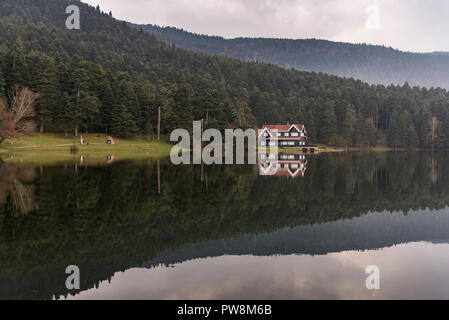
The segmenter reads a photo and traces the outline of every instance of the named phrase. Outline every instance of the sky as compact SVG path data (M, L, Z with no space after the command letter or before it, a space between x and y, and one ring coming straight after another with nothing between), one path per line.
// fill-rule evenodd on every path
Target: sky
M152 24L177 27L195 33L221 36L226 38L245 37L264 37L302 39L312 38L355 43L380 44L406 51L420 52L449 51L449 39L447 35L449 30L449 1L445 0L316 0L125 0L81 0L94 6L99 5L103 11L112 12L115 18L141 24Z
M134 268L115 273L111 280L101 281L98 287L83 291L75 296L69 295L67 299L93 300L98 299L121 299L204 300L253 299L257 300L298 299L329 299L333 300L366 299L448 299L449 272L443 266L449 263L448 244L433 244L420 242L416 243L401 244L379 250L349 251L319 255L236 256L230 255L190 260L170 266L160 266L148 269ZM380 290L367 290L366 285L367 276L366 267L375 264L380 270Z

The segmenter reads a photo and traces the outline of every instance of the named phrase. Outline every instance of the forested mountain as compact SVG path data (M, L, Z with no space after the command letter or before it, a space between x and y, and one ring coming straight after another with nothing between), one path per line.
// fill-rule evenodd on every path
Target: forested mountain
M153 267L161 265L170 266L191 260L228 255L248 255L259 256L305 254L312 255L324 255L329 253L359 250L363 251L389 247L412 242L423 242L448 243L449 217L444 210L433 212L409 212L409 214L384 212L369 213L363 216L345 220L341 220L320 224L300 226L292 228L285 228L269 233L244 235L227 239L208 241L202 243L185 245L170 252L166 252L143 265L146 267Z
M256 61L275 64L285 68L294 68L298 70L319 72L346 77L352 77L372 84L397 85L402 85L406 82L413 86L440 87L449 89L449 58L447 52L419 53L404 52L387 47L363 44L354 44L312 39L299 40L266 38L245 38L225 39L221 37L201 35L188 32L184 30L171 27L161 27L154 25L143 25L143 29L153 34L159 39L169 44L174 44L179 47L202 53L225 56L246 61ZM141 26L132 25L137 28Z
M16 86L29 88L39 94L35 120L43 132L107 132L124 136L139 132L152 132L156 126L157 108L161 106L163 132L168 133L176 127L191 128L191 120L204 118L206 127L229 128L240 122L246 127L259 126L265 123L305 123L311 141L343 145L351 144L366 145L384 144L392 146L449 148L449 93L441 88L423 89L407 85L399 86L370 85L358 80L341 78L320 73L296 71L256 62L244 62L224 57L204 55L167 45L141 29L131 28L127 23L116 20L112 15L77 1L59 0L1 0L0 8L0 97L4 98ZM66 30L66 8L69 3L76 3L81 9L81 30Z
M434 55L445 56L449 56L449 52L433 52L428 54Z

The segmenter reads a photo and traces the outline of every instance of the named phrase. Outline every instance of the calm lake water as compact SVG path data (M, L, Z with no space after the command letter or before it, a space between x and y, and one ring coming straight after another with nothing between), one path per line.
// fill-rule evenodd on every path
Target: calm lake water
M252 166L174 166L166 161L121 162L117 159L97 165L70 163L48 166L0 163L0 299L7 299L350 299L449 298L449 155L422 153L349 153L332 155L318 155L281 162ZM71 291L65 287L67 265L79 266L81 274L81 290ZM370 264L380 267L380 290L368 290L364 284L368 276L364 271ZM271 164L280 166L276 172Z

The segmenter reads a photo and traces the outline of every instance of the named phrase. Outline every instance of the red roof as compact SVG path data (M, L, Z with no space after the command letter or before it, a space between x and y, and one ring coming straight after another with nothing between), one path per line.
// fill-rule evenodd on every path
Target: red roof
M292 178L299 177L303 177L304 175L305 167L303 168L299 167L295 169L286 168L286 167L282 168L278 168L274 167L271 165L265 168L260 163L259 165L259 174L265 176L287 177ZM279 162L282 163L288 163L286 162Z
M293 178L298 177L303 177L303 171L300 169L295 170L297 171L292 172L287 169L278 169L278 171L272 176L281 177Z
M270 131L275 130L286 132L293 126L294 126L300 131L302 131L304 126L301 124L290 124L282 125L276 124L278 125L264 125L262 129L266 128L267 129Z

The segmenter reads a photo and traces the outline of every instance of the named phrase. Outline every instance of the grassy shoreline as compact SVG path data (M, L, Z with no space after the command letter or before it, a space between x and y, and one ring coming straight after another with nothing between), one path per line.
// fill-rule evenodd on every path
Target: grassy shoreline
M80 145L80 137L59 135L44 135L34 134L32 135L26 135L9 140L0 145L0 157L7 162L21 162L45 164L49 163L66 162L79 162L82 157L82 162L95 163L104 163L109 161L126 160L130 160L159 159L168 157L172 146L168 141L166 137L162 137L159 142L155 136L151 136L149 140L146 136L137 136L127 139L114 138L116 144L112 145L106 144L106 135L94 134L83 135L86 144ZM77 149L77 152L71 152L70 149L74 144Z
M159 142L156 136L137 136L127 139L114 138L116 144L112 145L106 144L106 135L102 134L84 134L83 137L86 144L80 145L80 137L51 134L33 134L31 135L23 135L7 141L0 145L0 156L4 161L11 162L20 162L44 164L63 162L80 162L80 158L83 162L94 163L102 163L120 160L137 160L160 159L169 157L171 149L173 145L168 141L168 137L163 136ZM349 148L318 145L315 154L350 152L357 151L382 152L408 150L380 146L371 148L365 147L347 147ZM279 148L277 152L302 152L303 148ZM70 153L70 147L75 145L78 152Z

